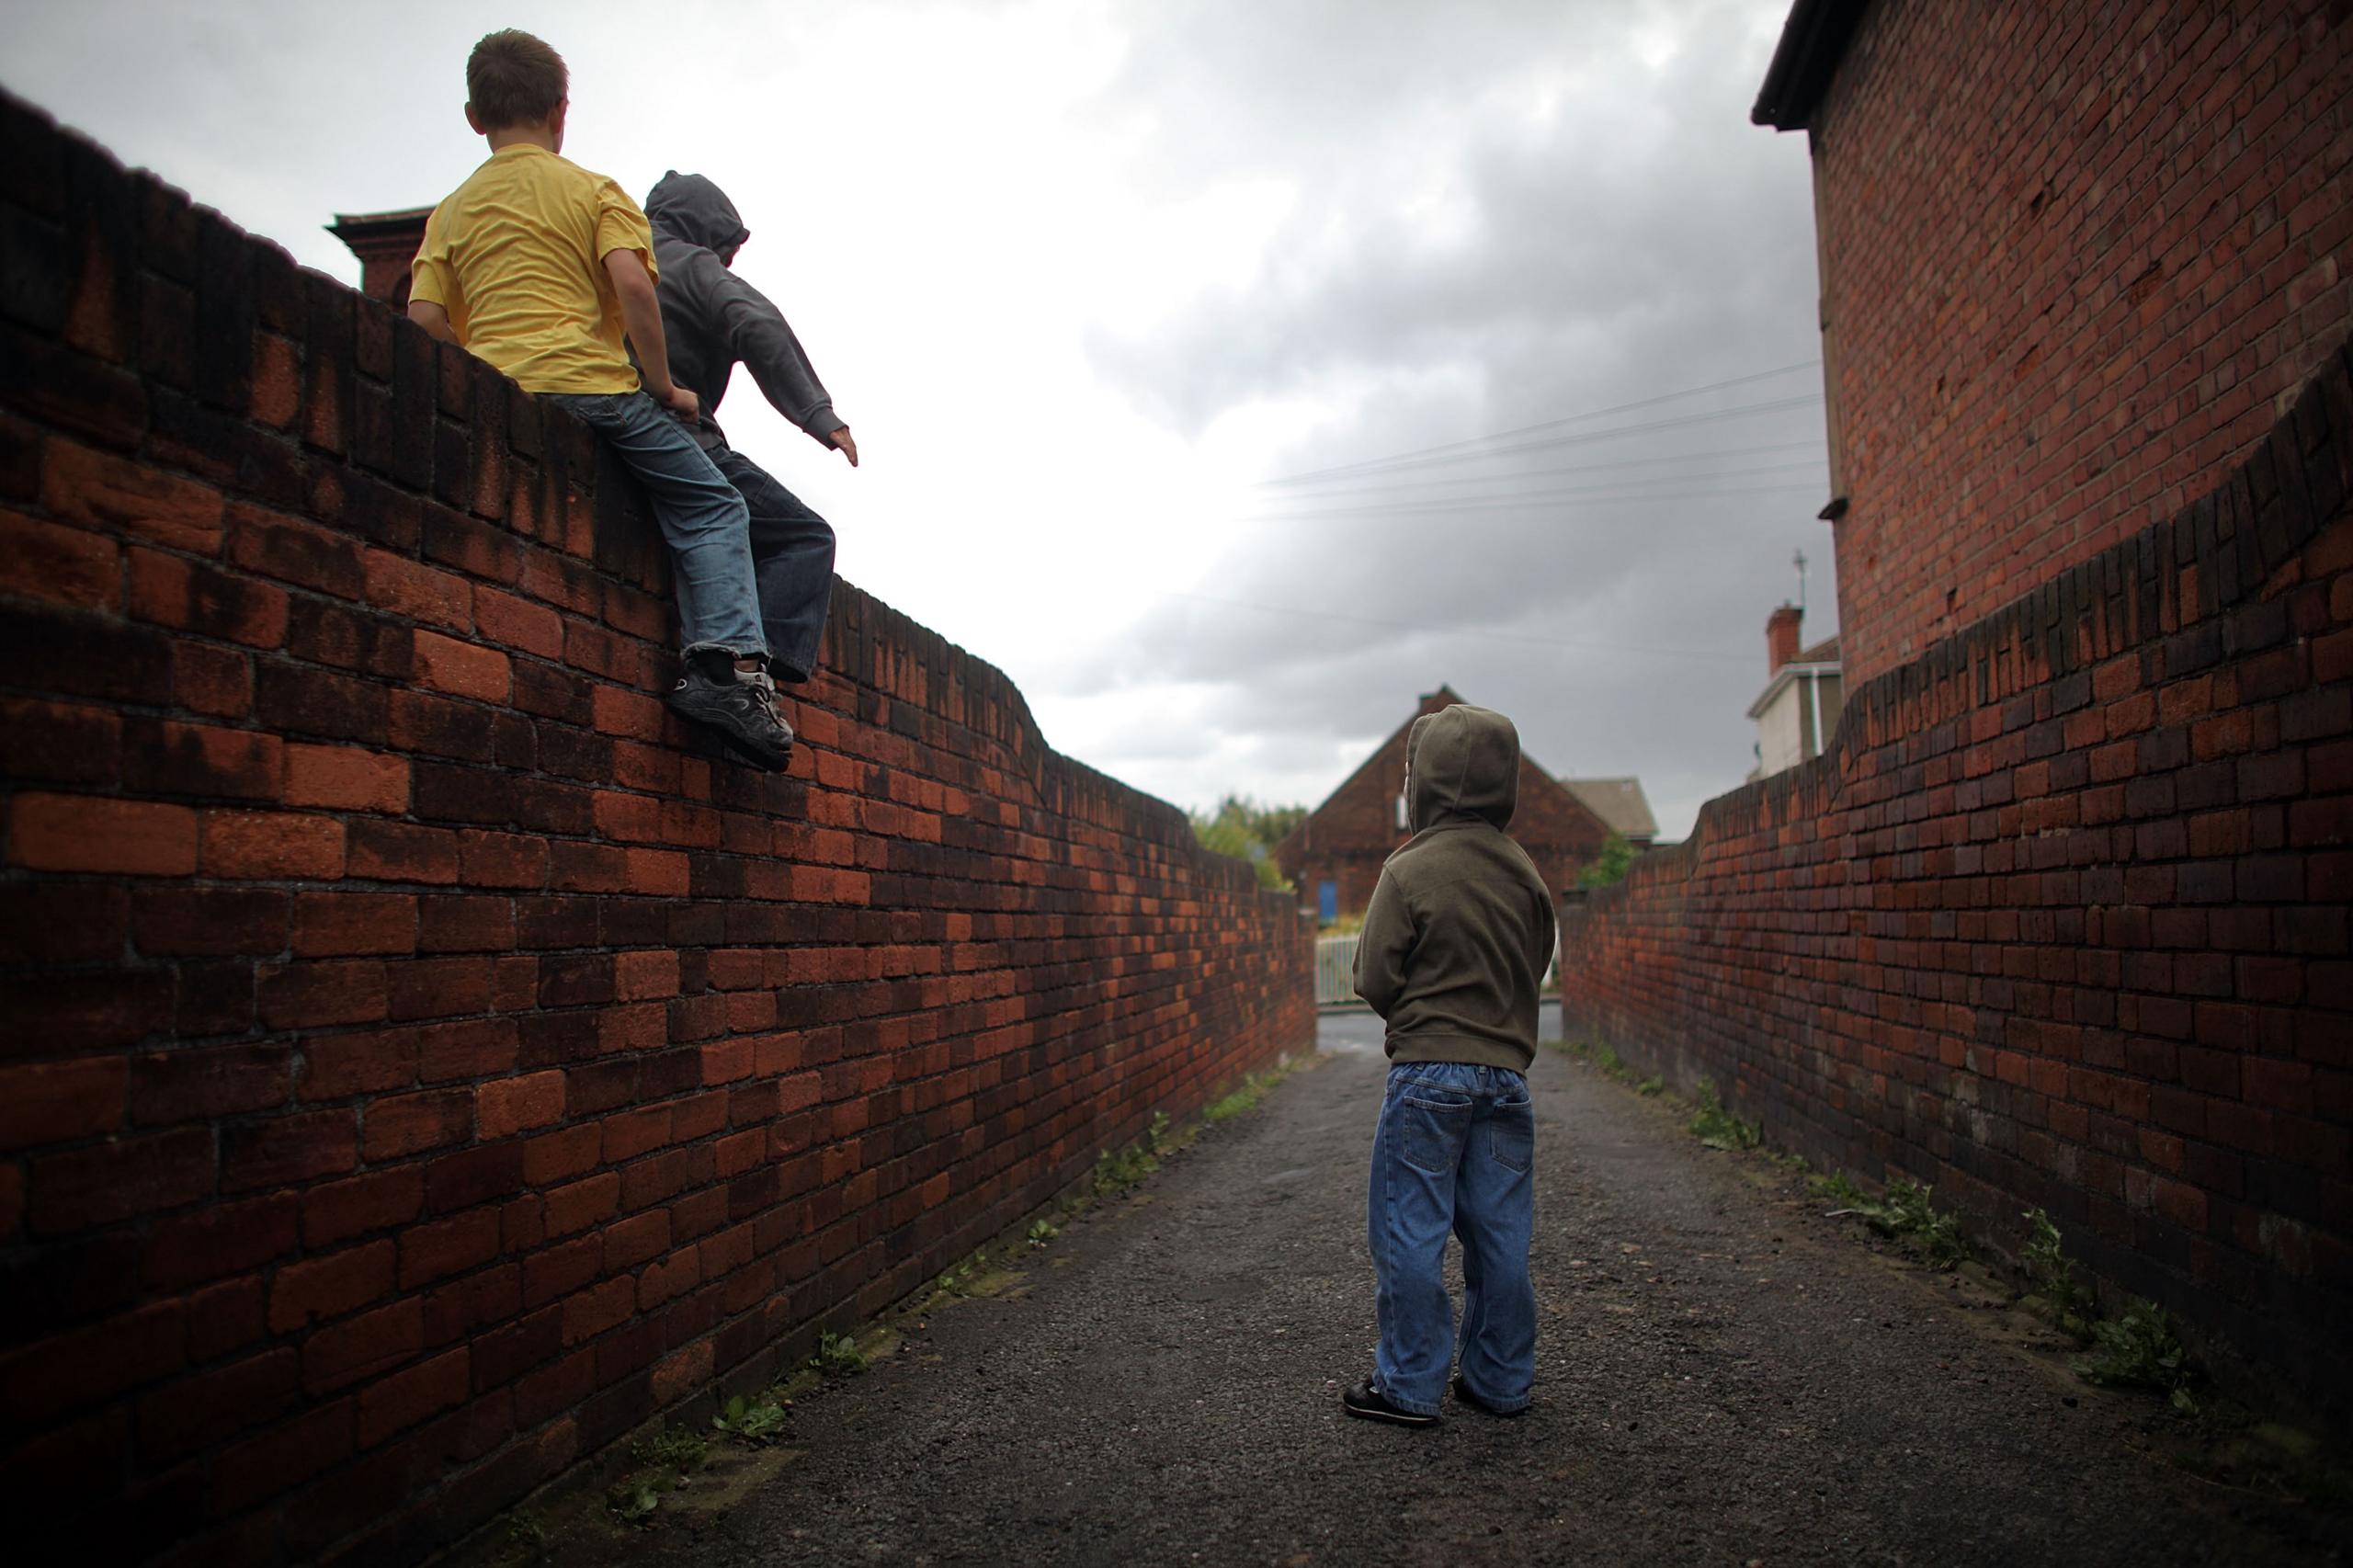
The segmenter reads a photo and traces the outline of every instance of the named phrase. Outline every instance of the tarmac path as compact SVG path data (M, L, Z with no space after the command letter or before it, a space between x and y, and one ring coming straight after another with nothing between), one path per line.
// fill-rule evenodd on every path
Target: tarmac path
M1525 1419L1503 1422L1450 1403L1439 1429L1405 1431L1343 1417L1338 1391L1369 1367L1375 1316L1363 1229L1365 1164L1385 1068L1372 1018L1326 1017L1322 1064L1285 1081L1256 1112L1213 1128L1128 1200L1102 1207L1031 1258L1021 1290L937 1311L899 1353L793 1410L795 1460L712 1523L640 1535L627 1560L760 1565L822 1563L1225 1564L1711 1563L2101 1564L2334 1562L2335 1553L2291 1536L2293 1510L2171 1470L2143 1449L2167 1418L2154 1397L2091 1392L1980 1330L1947 1279L1890 1262L1751 1162L1701 1149L1667 1108L1549 1051L1536 1063L1539 1218L1533 1261L1541 1307L1537 1402Z

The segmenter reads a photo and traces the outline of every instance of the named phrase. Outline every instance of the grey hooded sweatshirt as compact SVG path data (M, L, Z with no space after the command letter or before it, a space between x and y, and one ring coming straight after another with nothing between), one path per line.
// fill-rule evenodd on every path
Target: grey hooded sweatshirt
M770 403L829 449L832 432L846 426L781 312L760 291L736 276L720 257L746 240L749 233L725 193L707 177L672 171L653 187L644 206L654 232L660 302L672 379L699 395L703 408L696 437L706 449L725 442L714 415L736 362L747 366Z
M1385 1049L1392 1061L1472 1063L1527 1071L1537 1047L1539 988L1556 939L1552 893L1525 851L1504 832L1514 813L1521 762L1518 735L1508 718L1491 710L1460 704L1417 719L1408 736L1408 809L1414 835L1387 858L1368 909L1356 957L1355 988L1387 1022Z

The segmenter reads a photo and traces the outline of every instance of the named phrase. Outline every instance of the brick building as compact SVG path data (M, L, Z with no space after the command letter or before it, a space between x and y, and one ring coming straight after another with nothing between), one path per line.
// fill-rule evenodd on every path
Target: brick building
M1360 914L1368 904L1383 860L1411 835L1404 824L1404 791L1408 733L1415 719L1465 700L1444 686L1422 698L1417 711L1383 742L1333 793L1274 848L1277 865L1300 891L1302 901L1325 920ZM1510 831L1556 892L1572 885L1578 870L1597 855L1610 828L1563 783L1522 754L1518 801Z
M1813 168L1840 617L1847 679L1863 683L2195 498L2261 439L2345 328L2353 294L2353 164L2345 156L2345 102L2353 85L2353 34L2312 0L2118 0L2060 6L2027 0L1943 6L1920 0L1799 0L1753 113L1757 122L1808 133Z
M2180 1315L2204 1354L2235 1348L2341 1415L2353 1395L2353 358L2346 337L2353 223L2353 34L2325 6L2286 0L2090 5L1798 2L1765 83L1756 118L1808 132L1813 151L1847 699L1832 750L1704 805L1691 838L1564 915L1563 1028L1608 1041L1638 1072L1714 1085L1776 1144L1869 1180L1912 1176L1998 1245L2017 1245L2022 1210L2045 1209L2079 1268Z

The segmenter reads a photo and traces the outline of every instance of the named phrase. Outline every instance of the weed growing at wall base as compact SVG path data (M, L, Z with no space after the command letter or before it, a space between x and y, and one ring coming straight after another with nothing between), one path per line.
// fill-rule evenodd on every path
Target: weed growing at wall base
M1761 1123L1743 1120L1724 1108L1712 1080L1701 1080L1697 1092L1695 1108L1688 1128L1706 1147L1722 1150L1746 1150L1757 1147L1762 1138Z
M2089 1293L2074 1280L2070 1266L2061 1248L2061 1234L2046 1211L2039 1208L2024 1212L2029 1227L2029 1237L2019 1257L2035 1294L2040 1298L2054 1325L2086 1344L2091 1339L2094 1306Z
M869 1359L853 1336L826 1330L822 1335L817 1350L809 1362L810 1368L828 1375L854 1375L867 1371Z
M2189 1390L2196 1375L2168 1315L2153 1302L2136 1297L2121 1316L2091 1324L2094 1351L2071 1364L2079 1377L2097 1385L2143 1386L2165 1392L2172 1410L2186 1415L2197 1415L2199 1407Z
M766 1443L782 1432L789 1418L785 1404L773 1394L761 1397L756 1403L748 1401L743 1395L733 1396L712 1420L713 1429L723 1436L752 1446Z
M1204 1121L1211 1123L1222 1122L1256 1108L1266 1090L1276 1080L1274 1074L1263 1075L1254 1073L1245 1076L1242 1085L1204 1108L1202 1115Z

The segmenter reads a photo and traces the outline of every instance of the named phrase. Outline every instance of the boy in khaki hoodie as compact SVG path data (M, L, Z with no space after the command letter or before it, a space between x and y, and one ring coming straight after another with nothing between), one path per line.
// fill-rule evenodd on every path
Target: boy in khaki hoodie
M1356 959L1356 990L1385 1019L1390 1072L1371 1157L1368 1233L1376 1272L1380 1340L1373 1374L1342 1395L1348 1415L1405 1426L1435 1426L1450 1368L1457 1399L1495 1415L1518 1416L1530 1403L1537 1308L1527 1266L1533 1224L1533 1113L1525 1074L1536 1050L1540 985L1556 938L1552 893L1526 854L1504 831L1514 812L1521 761L1517 731L1504 715L1460 704L1417 719L1408 737L1408 803L1414 835L1387 859L1367 912ZM1459 1341L1440 1268L1449 1232L1461 1236L1466 1294Z

